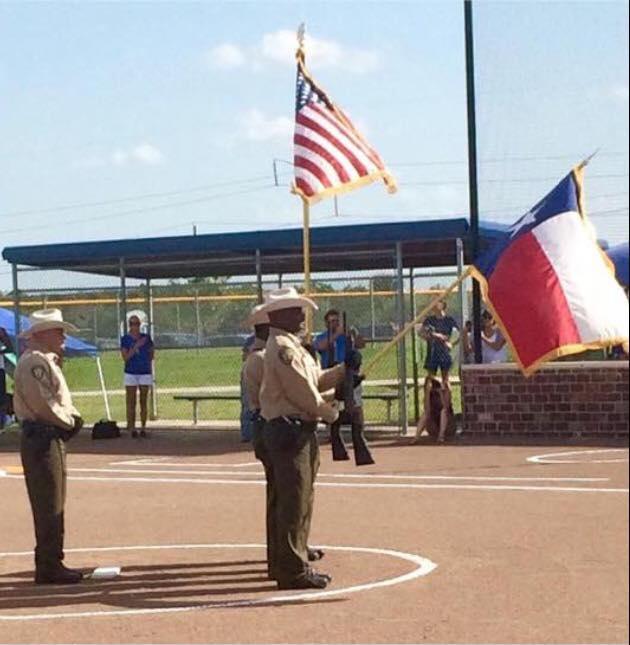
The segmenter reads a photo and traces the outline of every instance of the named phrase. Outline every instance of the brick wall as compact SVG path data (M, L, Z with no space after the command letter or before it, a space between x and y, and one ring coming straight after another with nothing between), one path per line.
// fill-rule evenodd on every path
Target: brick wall
M476 436L507 435L607 437L628 437L629 411L629 370L627 361L560 362L547 364L531 377L525 378L515 364L487 365L467 365L462 367L463 433Z

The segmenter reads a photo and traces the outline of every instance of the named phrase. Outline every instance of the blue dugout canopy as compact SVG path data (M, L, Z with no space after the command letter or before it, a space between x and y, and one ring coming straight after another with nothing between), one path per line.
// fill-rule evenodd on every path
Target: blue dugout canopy
M12 247L3 249L2 257L11 264L46 269L70 270L119 277L122 263L127 278L152 279L204 276L240 276L256 274L258 266L262 274L300 274L303 269L301 228L103 241ZM397 243L401 243L403 267L411 268L454 266L457 262L456 240L461 239L464 244L466 262L470 262L470 230L467 218L343 225L311 228L311 272L358 271L395 267L395 251ZM504 234L506 225L487 223L480 226L480 247L482 251Z

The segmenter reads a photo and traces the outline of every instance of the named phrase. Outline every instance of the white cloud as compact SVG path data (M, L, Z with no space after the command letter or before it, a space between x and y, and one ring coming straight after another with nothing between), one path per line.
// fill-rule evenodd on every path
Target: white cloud
M246 53L237 45L230 43L224 43L213 48L206 53L206 60L211 67L222 69L231 69L240 67L246 63Z
M116 149L112 154L110 158L111 163L117 166L124 166L133 163L148 165L158 165L164 161L164 154L156 147L148 143L142 143L129 149Z
M260 69L265 63L270 64L295 65L296 33L290 30L279 30L264 34L260 43L248 48L242 47L232 43L223 43L209 50L204 56L211 67L226 69L247 65L254 70ZM307 33L305 43L308 66L314 68L334 68L358 74L368 73L381 67L381 59L378 52L362 49L347 47L335 41L312 37Z
M267 117L264 113L259 110L254 108L249 110L243 114L240 124L242 133L245 138L254 141L286 140L290 140L292 136L294 123L290 118L281 116L279 117Z
M159 165L164 159L164 155L158 148L148 143L143 143L132 148L131 155L132 159L141 163L149 165Z
M382 63L378 52L347 47L335 41L312 37L307 33L305 39L305 47L308 65L317 68L335 68L356 73L367 73L379 68ZM293 64L296 45L295 33L288 30L279 30L263 36L263 54L272 61Z

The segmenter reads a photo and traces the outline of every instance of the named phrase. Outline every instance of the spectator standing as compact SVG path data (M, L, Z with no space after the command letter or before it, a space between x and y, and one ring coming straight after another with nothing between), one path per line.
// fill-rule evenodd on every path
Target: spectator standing
M315 336L313 343L313 347L319 353L321 364L323 369L327 369L339 363L344 363L346 356L346 332L342 324L339 311L335 309L330 309L326 313L324 318L327 330ZM366 344L364 338L355 329L351 329L350 333L354 341L355 348L359 350L364 348Z
M482 321L482 331L481 335L482 345L482 363L486 364L501 363L507 362L508 358L507 353L507 342L497 325L492 315L489 311L485 310L482 314L481 323Z
M148 392L153 383L152 368L152 363L154 359L154 345L150 335L141 332L141 322L138 316L131 315L128 322L129 330L121 339L121 353L124 363L124 381L126 397L126 406L127 428L133 438L138 438L136 427L136 411L137 391L139 390L141 426L140 437L147 437L146 426L148 411Z
M427 373L427 378L435 378L440 371L442 387L442 408L440 418L440 428L438 438L439 443L444 441L449 419L449 411L452 410L451 403L450 373L453 363L451 351L457 340L452 341L453 332L459 329L456 320L451 316L447 314L447 303L441 300L436 305L432 314L425 319L420 329L420 336L426 340L427 346L427 353L424 366ZM430 388L424 387L424 407L426 416L431 407L429 394Z
M4 328L0 327L0 428L3 428L5 423L5 416L7 408L6 374L5 365L5 354L13 352L13 349L10 337Z

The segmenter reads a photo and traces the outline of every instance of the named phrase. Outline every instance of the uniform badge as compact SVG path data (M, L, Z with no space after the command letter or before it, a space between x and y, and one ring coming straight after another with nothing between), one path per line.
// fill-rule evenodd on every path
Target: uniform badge
M278 356L281 362L288 366L289 364L290 366L294 358L295 354L293 350L287 347L281 347L278 352Z
M47 366L41 365L36 365L31 368L31 373L34 379L39 382L44 391L43 393L46 398L52 398L54 394L54 390L50 370Z
M49 376L46 368L40 365L37 365L32 368L31 372L33 376L36 380L41 382L49 380Z

